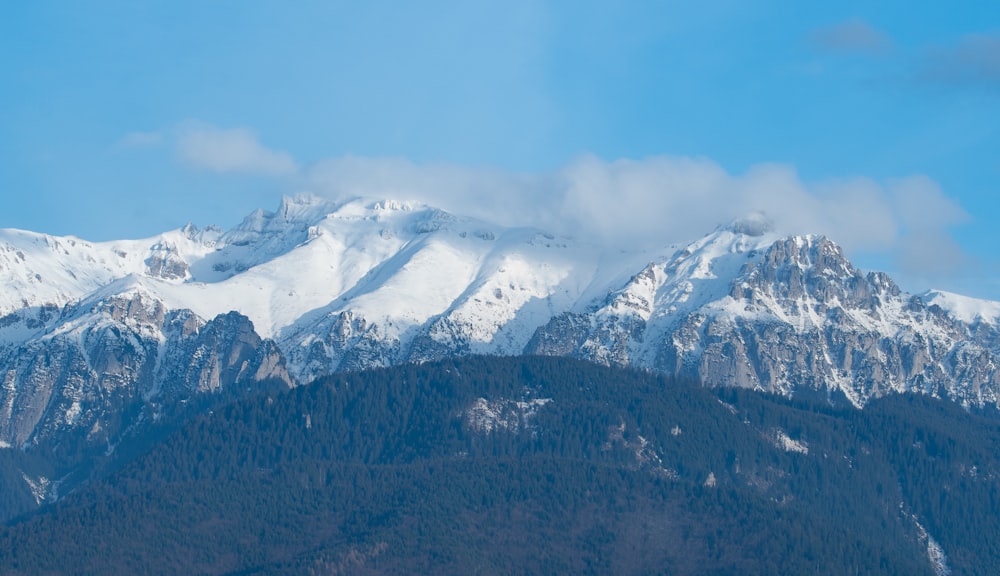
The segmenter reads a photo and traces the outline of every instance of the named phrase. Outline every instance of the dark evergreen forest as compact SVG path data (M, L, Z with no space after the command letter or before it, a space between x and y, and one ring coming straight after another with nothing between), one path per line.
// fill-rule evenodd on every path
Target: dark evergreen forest
M828 398L791 400L738 389L710 389L648 373L600 367L572 359L472 357L333 376L285 393L273 392L225 406L195 418L121 467L34 514L19 517L0 529L0 572L7 574L611 574L936 574L928 555L928 537L941 546L952 574L1000 574L1000 420L925 396L892 396L873 402L862 411ZM18 484L0 473L0 489Z

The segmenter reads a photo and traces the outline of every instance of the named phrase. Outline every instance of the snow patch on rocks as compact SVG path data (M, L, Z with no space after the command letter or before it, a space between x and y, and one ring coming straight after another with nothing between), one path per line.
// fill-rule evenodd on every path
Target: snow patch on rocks
M775 428L767 438L775 447L788 452L792 452L804 454L808 454L809 450L806 442L799 440L792 439L783 429Z
M481 397L475 400L464 412L464 422L468 428L482 434L488 434L502 430L517 432L528 427L530 421L537 413L540 408L551 402L552 398L544 398L525 401L516 401L505 399L491 401Z

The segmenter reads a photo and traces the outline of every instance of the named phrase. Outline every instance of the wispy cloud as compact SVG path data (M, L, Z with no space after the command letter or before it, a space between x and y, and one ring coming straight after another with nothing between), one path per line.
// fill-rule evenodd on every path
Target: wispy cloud
M921 80L937 83L967 86L977 86L995 89L1000 89L1000 33L992 34L971 34L964 36L954 45L933 47L928 50L918 71L918 75Z
M820 49L833 52L877 54L886 53L892 49L893 43L890 37L861 18L854 18L833 25L813 30L809 37L813 45Z
M147 148L159 145L163 142L163 136L160 132L152 131L137 131L125 135L119 141L119 146L126 148Z
M815 29L809 33L808 39L812 46L820 51L837 55L892 56L881 61L889 68L869 70L879 82L868 82L873 85L882 85L903 83L925 87L934 86L955 89L983 90L1000 94L1000 31L965 34L948 43L934 44L899 45L887 34L861 19L855 18L831 26ZM813 61L812 66L821 71L824 65Z
M177 139L177 151L183 161L196 168L223 173L240 173L266 175L289 175L298 172L298 167L292 156L286 152L269 149L260 143L257 136L253 131L243 128L225 129L201 123L192 122L184 125L180 128Z
M948 232L949 228L970 220L970 215L952 199L946 197L938 184L926 176L914 176L890 182L888 187L900 226L900 233L894 247L896 261L904 273L917 278L930 279L956 274L969 262L961 248Z

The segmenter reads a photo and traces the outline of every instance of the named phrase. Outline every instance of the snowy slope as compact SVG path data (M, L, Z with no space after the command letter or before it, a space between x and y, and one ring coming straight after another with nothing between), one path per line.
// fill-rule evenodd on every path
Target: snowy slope
M559 311L580 305L585 294L605 292L628 273L629 259L618 257L609 271L599 250L536 230L510 229L452 215L422 204L358 199L338 204L307 195L283 199L276 212L257 211L228 233L188 227L145 240L98 243L7 230L3 271L8 280L0 311L10 315L0 328L0 342L11 344L51 330L67 305L141 290L170 310L188 309L204 320L235 309L250 318L258 335L278 340L294 360L303 355L296 351L324 338L323 332L346 313L397 350L385 362L407 360L413 340L422 335L431 343L455 345L456 329L466 351L513 354L521 351L537 327ZM315 374L331 370L332 351Z
M978 299L939 290L932 290L922 294L922 299L930 305L936 305L953 317L969 324L982 322L995 326L1000 324L1000 302Z
M79 299L100 287L129 274L163 276L163 266L159 265L171 254L188 261L195 261L212 252L218 233L210 229L205 233L190 226L147 239L93 243L73 237L59 237L11 229L0 230L0 280L5 288L0 293L0 316L25 307L48 305L60 307Z

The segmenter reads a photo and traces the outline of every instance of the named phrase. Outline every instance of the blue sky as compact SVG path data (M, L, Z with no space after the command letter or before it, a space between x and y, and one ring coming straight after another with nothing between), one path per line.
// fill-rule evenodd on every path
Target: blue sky
M937 287L1000 300L1000 260L997 256L1000 198L1000 3L732 1L535 2L421 2L105 1L85 2L34 0L0 6L0 187L5 199L0 225L97 240L150 236L186 223L232 225L256 207L273 208L282 194L407 196L510 223L548 226L622 243L659 245L700 235L742 211L763 210L788 232L828 233L862 266L889 270L909 291Z

